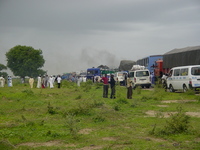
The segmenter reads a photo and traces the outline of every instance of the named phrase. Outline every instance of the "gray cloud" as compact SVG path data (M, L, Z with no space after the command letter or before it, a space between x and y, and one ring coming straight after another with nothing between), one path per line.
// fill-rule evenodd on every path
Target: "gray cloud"
M200 1L198 0L147 0L90 0L60 0L56 1L52 0L36 0L32 1L22 0L0 0L0 44L1 48L0 55L0 63L6 64L5 57L5 53L11 48L17 45L26 45L42 50L46 61L44 69L49 71L52 74L78 70L102 64L110 66L116 65L117 68L121 59L136 60L149 55L153 55L162 54L172 49L199 45L200 33L199 24L200 26Z

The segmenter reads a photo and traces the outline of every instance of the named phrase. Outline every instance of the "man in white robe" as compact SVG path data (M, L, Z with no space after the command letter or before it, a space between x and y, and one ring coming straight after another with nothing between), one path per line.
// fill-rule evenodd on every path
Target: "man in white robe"
M49 81L50 88L54 88L53 81L54 83L53 79L54 80L52 76L50 76Z
M37 88L41 88L41 76L38 76L37 87Z
M31 77L30 76L29 83L31 88L33 88L34 79Z
M0 87L4 87L3 80L3 76L1 76L0 79Z

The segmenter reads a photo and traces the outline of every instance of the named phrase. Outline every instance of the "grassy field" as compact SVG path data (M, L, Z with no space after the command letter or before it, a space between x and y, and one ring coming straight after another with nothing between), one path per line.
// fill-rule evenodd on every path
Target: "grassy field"
M116 99L102 98L102 84L82 83L80 88L74 83L63 81L61 89L56 88L52 89L47 88L45 89L30 88L28 84L21 84L17 83L12 87L0 88L0 150L10 150L12 149L23 150L98 150L173 150L178 149L187 150L191 149L196 150L200 150L200 96L192 91L184 93L173 93L165 92L163 88L156 87L150 90L140 89L133 90L133 99L126 99L126 88L118 85L116 87Z

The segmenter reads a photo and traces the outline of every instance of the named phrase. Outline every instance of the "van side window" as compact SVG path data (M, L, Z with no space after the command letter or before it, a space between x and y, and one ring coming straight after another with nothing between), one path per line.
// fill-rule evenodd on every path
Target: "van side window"
M184 68L180 70L180 76L187 76L188 74L188 68Z
M175 69L174 72L174 76L179 76L180 74L180 69Z
M192 75L200 75L200 67L192 67L191 72Z

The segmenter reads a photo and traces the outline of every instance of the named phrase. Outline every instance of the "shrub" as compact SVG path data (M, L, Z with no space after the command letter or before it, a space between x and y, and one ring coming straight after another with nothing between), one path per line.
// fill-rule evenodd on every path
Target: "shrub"
M3 150L13 150L15 148L17 148L9 142L10 141L4 140L0 140L0 149Z
M103 121L107 120L103 117L99 115L93 118L93 119L95 123L101 122L105 122Z
M47 108L48 108L48 113L52 115L55 114L56 114L56 112L53 106L52 107L49 101Z
M120 110L120 106L118 105L116 105L113 107L115 111L119 111Z
M128 103L127 99L123 98L119 98L117 101L117 103L122 104L128 104Z
M76 119L74 114L72 114L68 113L66 117L66 126L69 130L70 135L75 139L79 138L78 137L78 133L79 129L78 128L78 123L77 119Z
M89 115L90 114L90 110L93 109L91 107L92 105L86 102L82 103L78 103L77 105L71 107L67 112L68 113L76 115Z
M82 95L78 95L75 99L77 100L82 98Z
M27 90L23 90L22 93L24 93L29 96L35 95L34 94L34 92L30 89L25 89Z
M185 112L183 112L182 107L178 107L177 110L178 112L174 114L171 113L170 115L171 115L169 119L166 121L166 125L162 131L161 132L165 134L175 134L187 132L189 127L189 121L190 117L185 114Z
M92 83L93 84L92 80L88 80L88 81L81 84L81 88L82 87L84 92L89 92L92 87Z

